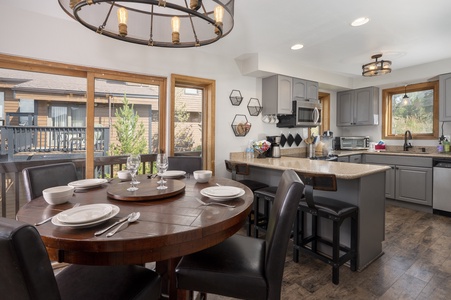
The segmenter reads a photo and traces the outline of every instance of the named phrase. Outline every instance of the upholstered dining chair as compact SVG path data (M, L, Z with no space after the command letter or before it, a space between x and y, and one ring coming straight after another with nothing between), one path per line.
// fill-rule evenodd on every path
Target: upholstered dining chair
M217 245L199 252L182 257L176 268L176 282L180 294L186 293L188 289L193 296L192 291L199 291L204 297L206 292L230 297L248 299L280 299L282 279L287 248L296 212L305 186L293 170L287 170L282 175L271 211L267 230L266 239L258 239L236 234Z
M0 294L2 299L9 300L56 300L60 299L64 300L115 299L119 300L128 299L159 299L161 291L161 278L157 273L141 266L132 265L128 266L97 266L71 265L62 270L55 276L51 266L47 252L38 232L34 226L16 220L0 218L0 260L1 264L0 275Z
M189 174L192 174L194 171L203 169L202 168L202 158L199 156L169 156L168 159L168 170L179 170L184 171Z
M56 186L66 185L70 182L78 180L75 164L71 162L66 163L50 164L26 168L22 170L27 201L30 201L42 195L42 191L45 189Z

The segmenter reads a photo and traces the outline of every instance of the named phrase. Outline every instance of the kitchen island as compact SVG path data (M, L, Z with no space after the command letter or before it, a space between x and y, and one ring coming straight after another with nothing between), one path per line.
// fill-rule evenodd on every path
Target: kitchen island
M303 158L284 157L278 158L255 158L247 159L240 153L234 153L229 156L232 163L245 163L249 165L251 170L249 178L257 180L276 186L281 175L284 170L291 169L300 172L336 174L338 192L331 192L315 191L315 193L355 205L359 207L358 252L358 259L357 266L360 271L383 254L382 249L382 242L385 236L385 171L390 168L386 166L333 162ZM332 229L332 223L328 220L320 220L319 232L322 236L331 237ZM343 244L350 245L350 222L344 222L341 229L341 240ZM328 253L330 249L321 249Z

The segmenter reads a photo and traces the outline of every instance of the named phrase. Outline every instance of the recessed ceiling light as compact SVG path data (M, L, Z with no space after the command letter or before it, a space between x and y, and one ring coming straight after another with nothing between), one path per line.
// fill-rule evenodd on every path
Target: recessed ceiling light
M294 50L298 50L303 48L304 46L301 44L296 44L292 46L291 49Z
M360 17L362 18L359 18L355 20L351 23L351 26L358 27L356 26L361 26L369 22L369 18L365 17Z

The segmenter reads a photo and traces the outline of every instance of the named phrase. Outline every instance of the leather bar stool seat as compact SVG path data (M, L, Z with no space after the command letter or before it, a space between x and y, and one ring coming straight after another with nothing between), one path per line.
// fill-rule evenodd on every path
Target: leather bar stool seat
M348 203L333 199L333 192L330 197L314 195L313 190L333 191L337 190L335 174L314 174L298 173L305 183L304 197L301 201L298 208L297 217L294 228L294 240L293 261L299 262L299 252L305 253L321 260L332 266L332 282L339 285L339 267L350 260L350 266L352 271L357 271L357 254L358 212L358 207ZM332 221L332 240L324 238L318 234L318 217L330 220ZM350 219L350 246L343 245L340 241L340 233L341 225L346 219ZM305 214L311 214L311 234L306 236L306 226ZM327 255L317 250L319 245L326 245L332 249L332 255Z
M255 219L254 230L254 237L259 238L259 231L266 232L267 227L269 219L270 207L274 201L277 190L277 186L270 186L259 189L254 192L254 196L253 211L257 213L254 214Z

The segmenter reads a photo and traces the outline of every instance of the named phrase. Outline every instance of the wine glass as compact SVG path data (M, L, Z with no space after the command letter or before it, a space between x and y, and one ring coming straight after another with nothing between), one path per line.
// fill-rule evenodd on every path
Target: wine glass
M126 190L132 192L138 190L138 189L135 185L137 181L135 180L136 173L140 165L141 160L140 159L140 155L138 154L130 154L130 155L127 159L127 168L130 172L132 177L131 186Z
M168 158L166 154L165 153L161 153L157 155L156 162L158 170L159 176L160 174L160 180L157 182L160 184L157 188L157 189L162 190L167 189L167 186L165 186L166 181L163 179L162 175L168 168Z

